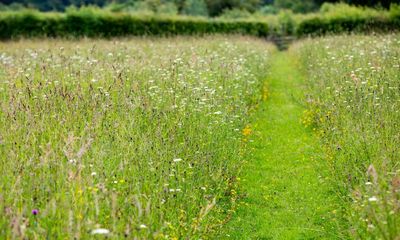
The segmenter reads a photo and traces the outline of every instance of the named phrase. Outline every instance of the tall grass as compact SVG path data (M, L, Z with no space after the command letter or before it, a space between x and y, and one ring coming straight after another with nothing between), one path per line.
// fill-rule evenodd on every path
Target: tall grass
M400 235L400 169L399 165L400 155L400 64L400 35L388 35L386 36L345 36L306 41L296 46L294 50L301 54L301 59L309 77L308 85L311 95L307 98L310 109L305 116L305 123L314 127L321 136L325 144L332 170L332 174L339 193L343 200L346 217L350 226L348 230L352 237L359 239L398 239Z
M241 163L241 156L245 150L242 132L250 109L259 100L262 82L269 54L274 48L259 39L212 37L199 40L191 38L102 41L67 41L55 40L0 43L0 188L0 238L92 239L92 234L106 234L113 239L128 238L195 239L209 235L223 223L235 201L235 175Z

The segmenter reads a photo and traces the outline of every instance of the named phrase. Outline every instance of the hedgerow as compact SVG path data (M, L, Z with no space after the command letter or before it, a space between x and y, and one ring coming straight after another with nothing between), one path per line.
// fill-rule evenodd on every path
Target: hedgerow
M384 32L395 31L400 28L400 22L398 18L392 17L385 17L380 16L371 18L365 17L340 17L330 18L316 17L302 21L297 28L297 36L312 35L322 35L330 33L346 33L355 32L359 33L372 32Z
M289 12L268 17L257 17L233 19L175 16L143 15L135 15L127 13L117 13L89 7L78 9L71 9L64 13L44 13L30 10L15 12L2 12L0 16L0 39L8 39L38 37L82 37L103 38L133 36L163 36L186 35L235 34L249 35L261 37L282 36L293 36L300 37L304 36L354 32L358 33L369 32L386 32L400 30L400 5L393 5L389 11L354 7L344 4L324 4L319 13L304 15L293 14Z
M203 18L169 17L143 16L136 16L127 14L95 13L87 11L76 11L64 14L62 13L42 13L30 11L7 13L0 17L0 39L11 39L23 37L106 37L133 36L160 36L183 35L225 34L239 34L257 36L263 37L268 35L268 24L265 22L260 22L245 20L210 20Z

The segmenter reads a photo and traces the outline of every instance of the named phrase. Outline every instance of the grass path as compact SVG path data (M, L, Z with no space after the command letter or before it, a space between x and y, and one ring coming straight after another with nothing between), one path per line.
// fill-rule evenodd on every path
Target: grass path
M267 101L263 102L254 117L252 125L254 129L251 145L253 150L241 175L243 191L247 193L229 225L223 236L228 239L339 239L337 228L336 210L338 201L327 180L328 172L318 140L314 135L299 122L305 107L301 105L301 98L304 94L301 87L304 78L296 66L296 59L287 52L279 52L273 57L271 71L267 82L270 95Z

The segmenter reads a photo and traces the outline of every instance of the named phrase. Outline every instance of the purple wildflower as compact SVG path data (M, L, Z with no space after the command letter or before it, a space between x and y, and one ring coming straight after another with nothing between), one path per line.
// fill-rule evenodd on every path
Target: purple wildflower
M32 214L36 216L37 215L39 214L39 210L37 209L33 209L32 212Z

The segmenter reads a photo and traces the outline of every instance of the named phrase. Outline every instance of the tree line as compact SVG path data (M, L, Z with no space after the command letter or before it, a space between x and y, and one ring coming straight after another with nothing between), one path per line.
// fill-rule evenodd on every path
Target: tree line
M251 12L258 11L263 11L267 13L273 13L283 9L288 9L294 12L304 13L318 10L321 5L325 2L342 2L353 5L374 7L389 8L392 3L398 3L399 0L244 0L155 0L0 0L0 7L4 9L18 10L20 8L34 8L43 11L64 11L67 7L72 6L80 7L82 6L93 5L101 7L107 7L114 11L133 10L146 10L158 12L192 15L217 16L222 14L225 11L234 9Z

